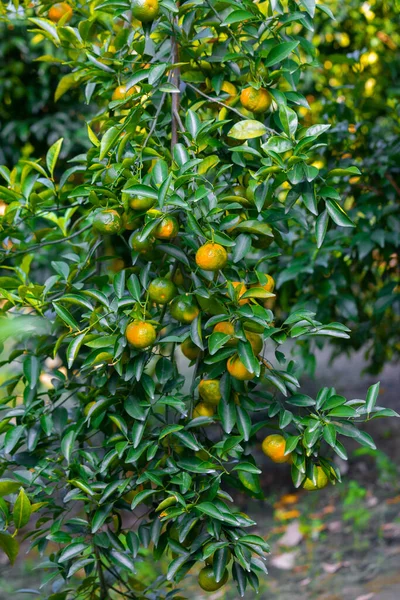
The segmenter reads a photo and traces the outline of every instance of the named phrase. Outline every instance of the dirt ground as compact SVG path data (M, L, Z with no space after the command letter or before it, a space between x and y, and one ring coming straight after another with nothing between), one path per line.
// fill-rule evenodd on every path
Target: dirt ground
M365 429L373 436L379 451L365 453L352 446L349 461L340 465L344 475L344 483L335 487L331 486L319 493L295 492L285 465L272 465L260 454L263 484L267 497L266 503L240 496L236 498L238 506L259 522L255 532L269 539L271 546L271 553L267 564L270 576L260 578L261 588L258 596L250 589L245 599L307 600L398 600L400 596L400 480L397 466L400 453L400 419L375 419ZM350 358L342 357L330 365L328 352L324 351L318 357L318 379L305 381L304 392L311 395L323 385L333 386L349 398L365 397L368 386L379 379L381 383L380 405L400 411L400 371L396 365L388 365L378 378L363 374L364 363L360 352ZM38 587L41 575L35 568L37 560L22 556L12 570L4 559L0 557L0 600L26 600L40 596L15 591L22 588ZM195 572L188 576L182 588L182 595L193 600L235 600L239 597L236 588L228 586L213 594L200 594Z

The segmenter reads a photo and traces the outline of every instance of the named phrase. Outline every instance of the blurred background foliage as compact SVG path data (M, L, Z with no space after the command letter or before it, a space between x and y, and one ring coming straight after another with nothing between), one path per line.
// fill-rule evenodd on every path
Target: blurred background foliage
M342 192L345 199L344 207L356 224L356 229L342 228L329 231L323 247L316 251L314 241L301 224L281 240L284 250L276 260L275 277L279 294L274 309L280 317L293 307L306 307L316 311L319 321L345 321L352 329L351 340L301 342L297 348L298 356L310 374L314 373L316 363L314 352L318 345L330 343L334 356L363 348L369 372L377 374L387 361L395 360L400 352L400 304L398 290L398 249L400 234L399 204L400 188L400 102L400 14L398 2L377 0L362 3L357 0L330 0L325 3L336 18L332 21L323 11L318 11L312 40L318 51L319 67L307 70L304 78L298 84L299 91L307 96L311 111L304 107L299 108L306 121L332 123L327 146L320 148L313 160L317 167L343 168L356 164L362 172L362 177L350 177ZM93 102L87 107L81 89L75 87L62 50L54 51L40 34L30 34L17 18L12 25L0 22L0 163L12 167L19 158L44 156L49 146L61 137L65 138L61 157L65 159L88 148L86 121L93 119L96 108ZM283 203L289 191L285 189L280 196Z

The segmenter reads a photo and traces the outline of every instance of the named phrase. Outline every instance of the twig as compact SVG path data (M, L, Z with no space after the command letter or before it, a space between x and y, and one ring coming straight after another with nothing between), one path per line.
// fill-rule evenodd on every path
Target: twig
M178 141L178 120L175 116L179 113L180 99L180 93L173 93L171 100L171 154ZM176 35L171 38L172 60L173 65L179 63L179 50ZM179 89L180 81L180 71L179 67L175 67L171 74L171 82L175 87ZM178 18L174 16L173 22L177 26Z
M208 100L234 113L243 119L248 119L245 115L236 109L208 95L192 84L188 82L185 82L186 86L192 88L195 92L204 97ZM270 133L277 134L277 132L271 128L265 127Z
M48 241L38 244L29 248L29 252L36 250L49 245L54 245L62 243L71 239L79 235L92 227L91 223L82 229L74 233L69 236L62 238L58 240ZM10 253L10 256L14 257L22 254L26 254L27 250L23 250L15 253ZM0 249L1 252L6 253L6 250Z
M400 197L400 187L395 180L392 175L388 172L386 174L385 172L385 177L389 182L395 190Z
M109 596L107 588L107 584L104 575L100 554L97 546L94 543L94 551L96 559L96 563L97 571L99 579L100 587L100 600L108 600Z
M146 147L149 140L154 131L155 128L164 103L166 97L166 93L163 93L158 107L153 119L153 121L147 136L143 144L142 149L142 150Z

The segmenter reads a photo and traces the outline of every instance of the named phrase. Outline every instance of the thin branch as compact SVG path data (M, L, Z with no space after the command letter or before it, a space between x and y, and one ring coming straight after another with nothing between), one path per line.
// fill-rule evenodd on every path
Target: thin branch
M173 93L171 100L171 152L173 151L174 147L178 142L178 121L176 116L179 112L180 102L180 93ZM179 63L179 50L176 35L171 38L172 60L173 65ZM180 83L180 71L179 67L175 67L171 74L171 82L178 90ZM174 17L173 22L174 26L178 24L178 17Z
M395 190L400 197L400 187L395 180L392 175L388 172L385 175L385 177L389 182Z
M195 86L189 82L185 82L185 85L193 89L195 92L204 97L211 102L216 104L234 113L243 119L249 118L233 107L230 106L225 103L214 98L205 93ZM277 132L271 128L265 127L270 133L277 134Z
M100 587L100 600L109 600L109 596L107 588L107 585L104 574L100 554L97 546L94 543L94 551L96 559L96 563L97 571L99 579Z
M29 252L31 252L46 246L59 244L72 239L79 235L92 227L91 223L82 229L74 233L69 236L56 240L48 241L35 245L29 248ZM14 257L22 254L26 254L27 250L23 250L14 253L10 253L10 256ZM0 249L0 252L7 253L7 250Z
M162 109L166 97L166 93L163 93L158 107L156 112L151 126L147 136L142 147L142 150L146 147L149 140L152 135L157 124L158 119Z

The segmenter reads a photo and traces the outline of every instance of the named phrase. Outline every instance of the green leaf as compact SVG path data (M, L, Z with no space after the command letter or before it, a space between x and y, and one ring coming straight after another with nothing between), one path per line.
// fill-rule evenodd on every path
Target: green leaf
M79 330L79 326L78 324L70 312L64 307L54 302L52 302L55 311L60 318L72 329Z
M63 141L63 138L61 138L53 144L49 149L46 155L46 161L47 167L50 173L51 177L53 177L55 165L56 165L60 152Z
M226 567L228 562L228 548L224 547L216 550L213 556L213 569L216 582L220 582L225 572Z
M348 216L342 208L336 201L332 200L326 200L326 208L329 215L336 224L343 227L355 227L355 225Z
M268 131L264 124L256 120L248 119L249 120L244 120L237 123L232 127L228 133L228 136L240 140L245 140L259 137L263 135Z
M330 411L328 414L329 417L333 417L350 418L355 417L357 413L355 409L349 406L345 406L343 405L341 406L336 408Z
M305 407L314 406L315 404L315 400L310 397L311 396L300 394L295 394L287 399L286 402L289 404L296 406L300 406Z
M6 533L0 531L0 548L2 549L9 559L11 564L13 565L18 555L19 551L19 544L17 539Z
M329 220L328 212L325 210L318 216L315 223L315 227L317 243L317 248L321 248L326 234Z
M221 24L222 28L224 26L230 25L234 23L241 22L251 19L254 19L254 15L250 12L245 10L233 10L224 20Z
M335 427L331 424L328 424L324 427L323 432L323 436L325 440L330 446L335 447L336 443L336 431Z
M29 521L32 512L31 503L23 488L22 487L15 503L13 511L13 518L16 529L19 529L25 526Z
M117 273L114 277L113 283L113 287L116 295L119 300L123 297L125 288L125 270L123 269Z
M4 443L4 453L11 453L17 445L20 439L25 431L26 427L21 425L15 426L6 433Z
M122 191L130 195L134 195L139 197L155 199L156 201L158 198L158 193L151 187L147 185L139 184L130 184L129 183L124 187Z
M57 31L57 29L53 22L47 19L39 18L29 18L30 22L47 32L50 36L56 43L58 45L60 41Z
M79 352L81 346L86 335L86 333L82 333L74 338L69 344L66 353L68 368L71 368Z
M0 497L6 496L15 492L19 490L21 486L22 485L18 482L10 479L3 478L5 479L0 479Z
M59 563L67 562L69 560L80 554L88 548L86 544L78 542L69 545L63 550L58 560Z
M249 473L260 474L262 472L258 467L251 463L247 462L242 462L233 467L232 471L244 471Z
M59 81L56 89L54 95L54 101L56 102L67 92L72 88L76 87L77 84L76 75L75 73L68 73L62 77Z
M39 379L40 369L40 363L36 356L30 354L26 356L23 365L23 369L24 375L29 384L30 389L35 388L37 384Z
M368 414L372 411L376 404L377 399L379 394L379 390L380 384L379 382L369 387L366 398L366 409Z
M231 339L231 336L220 332L212 333L208 340L208 348L211 355L213 355Z
M331 170L327 175L327 177L341 176L350 175L361 175L360 171L357 167L353 166L352 167L344 168L339 168Z
M295 111L283 103L279 108L279 117L284 131L289 137L293 137L297 129L298 123L298 119L297 115Z
M71 429L64 435L61 441L61 452L65 459L69 465L72 452L73 451L76 438L76 434L75 430Z
M121 132L120 127L114 126L107 130L101 140L100 145L100 149L99 160L103 160L107 155L109 151L119 137Z
M294 42L285 42L275 45L269 53L266 60L264 62L264 67L270 67L280 62L289 56L297 47L299 43L298 41Z

